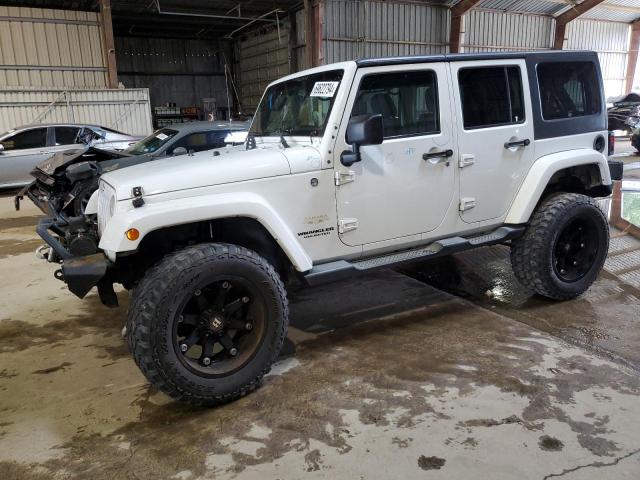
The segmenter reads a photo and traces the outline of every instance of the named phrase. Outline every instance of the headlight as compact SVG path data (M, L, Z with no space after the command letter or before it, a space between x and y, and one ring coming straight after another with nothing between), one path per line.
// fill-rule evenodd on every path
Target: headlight
M101 236L108 222L115 212L116 202L116 197L115 190L110 185L103 181L100 181L99 185L98 204L97 216L98 220L98 232Z

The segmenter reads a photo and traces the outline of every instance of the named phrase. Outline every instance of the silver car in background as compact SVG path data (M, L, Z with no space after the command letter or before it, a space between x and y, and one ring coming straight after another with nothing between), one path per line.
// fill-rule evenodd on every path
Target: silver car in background
M63 124L53 125L33 125L16 128L0 135L0 188L10 188L23 186L31 183L33 179L30 174L34 167L56 153L67 150L75 145L82 146L91 146L99 149L119 151L125 150L138 141L141 137L131 136L105 127L93 125Z

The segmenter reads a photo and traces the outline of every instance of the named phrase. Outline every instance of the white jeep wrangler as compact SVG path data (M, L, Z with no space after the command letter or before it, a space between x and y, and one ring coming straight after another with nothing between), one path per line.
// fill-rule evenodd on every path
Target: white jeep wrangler
M139 367L153 385L174 398L206 406L238 398L256 387L278 355L289 323L285 283L295 278L311 285L409 261L429 259L476 247L508 242L516 278L537 293L557 300L576 298L593 283L606 257L609 242L608 221L593 199L611 194L612 180L621 177L621 166L607 163L607 121L599 62L594 52L540 52L369 59L328 65L293 74L267 86L244 146L197 153L180 161L162 160L105 174L85 211L97 215L97 231L84 219L45 219L37 229L53 250L47 257L63 263L56 273L81 298L96 285L103 303L115 305L114 282L133 290L126 327L128 345ZM91 251L92 234L100 244Z

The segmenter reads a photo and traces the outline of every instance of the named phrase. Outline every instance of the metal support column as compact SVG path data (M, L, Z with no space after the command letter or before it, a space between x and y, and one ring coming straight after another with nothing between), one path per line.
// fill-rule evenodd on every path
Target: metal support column
M636 71L640 46L640 20L636 20L632 25L632 28L630 46L628 54L625 84L625 89L626 93L630 93L632 89L634 81L634 76Z
M460 52L462 41L464 15L476 5L483 0L462 0L454 6L451 10L450 39L449 41L450 53L456 53Z
M108 78L108 88L118 88L117 63L116 65L115 45L113 32L111 8L111 0L100 0L100 15L104 41Z

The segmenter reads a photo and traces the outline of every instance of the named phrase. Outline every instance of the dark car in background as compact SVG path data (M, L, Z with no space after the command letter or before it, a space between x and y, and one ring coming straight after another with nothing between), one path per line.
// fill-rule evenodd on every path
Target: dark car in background
M91 147L75 148L59 152L39 164L31 173L35 180L16 196L16 209L19 209L21 200L27 195L45 214L56 217L63 215L68 217L81 216L92 193L96 190L99 177L103 173L167 157L177 157L199 151L209 150L243 143L251 122L190 122L173 125L160 129L121 152L109 152Z
M637 123L640 118L640 94L636 93L630 93L623 96L619 97L613 99L613 106L607 110L608 116L608 129L611 131L617 130L624 131L632 131L634 128L633 124Z

